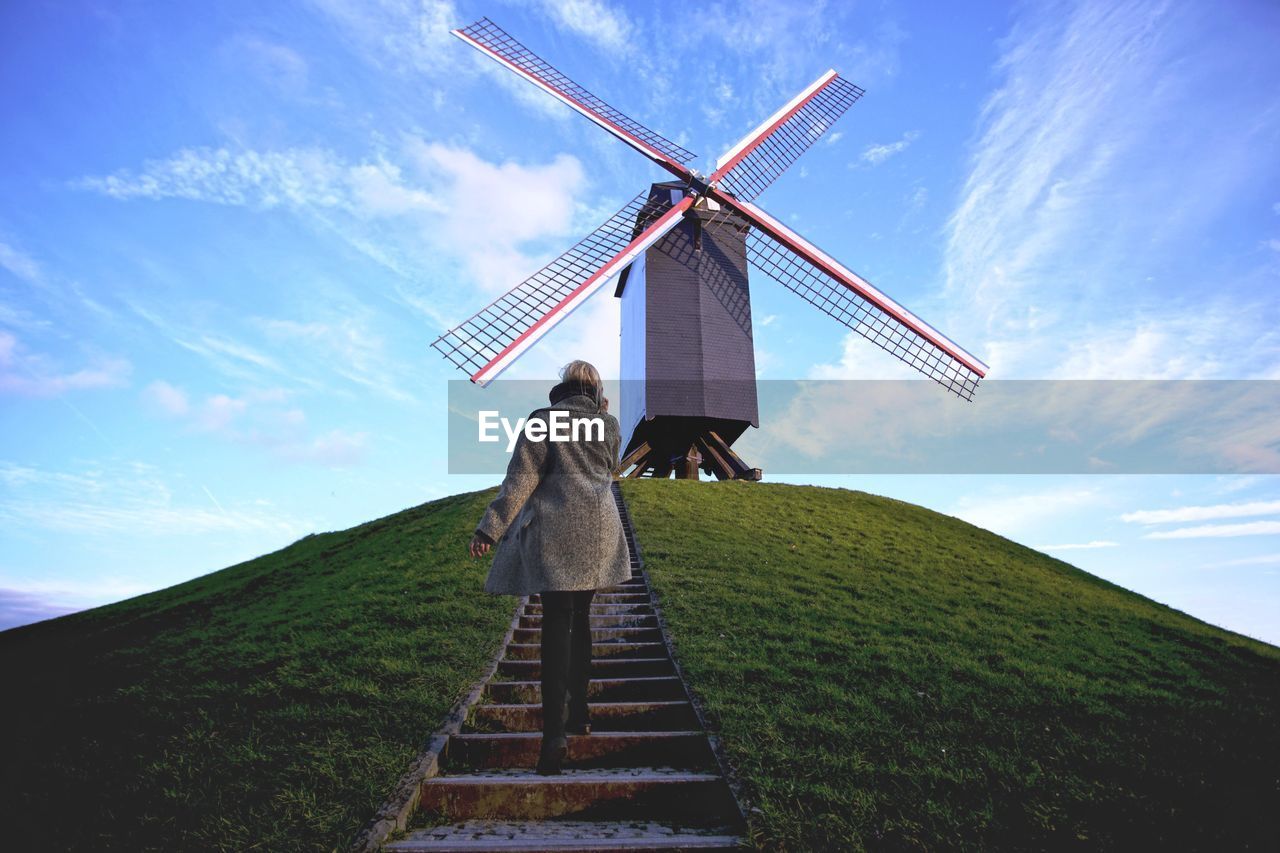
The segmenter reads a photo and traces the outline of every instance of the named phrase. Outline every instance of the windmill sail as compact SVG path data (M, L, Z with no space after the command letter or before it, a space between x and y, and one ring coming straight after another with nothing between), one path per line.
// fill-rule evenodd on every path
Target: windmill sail
M580 242L520 284L438 338L432 345L456 366L468 372L475 383L485 385L626 266L678 224L684 212L694 203L691 197L670 208L649 200L647 192L641 193Z
M717 169L708 181L745 202L753 200L825 133L836 120L864 94L864 90L840 78L834 70L829 70L744 138L717 161Z
M714 211L737 214L750 234L738 237L750 264L963 399L971 400L988 367L937 330L751 202L812 145L865 93L829 69L721 157L713 174L705 179L686 165L695 158L691 152L619 112L550 65L489 20L483 19L453 34L591 120L677 177L683 198L669 208L641 193L580 243L467 320L438 338L432 345L479 384L487 384L572 311L667 234L696 203L698 227L715 220ZM691 245L701 246L699 229ZM672 190L672 185L655 184L656 189Z
M865 280L756 206L724 196L718 196L754 225L746 242L749 263L862 336L962 398L971 401L980 381L989 367Z
M625 115L585 89L545 61L485 17L468 27L454 30L453 34L577 111L606 130L678 176L688 179L690 172L684 165L696 159L696 155Z

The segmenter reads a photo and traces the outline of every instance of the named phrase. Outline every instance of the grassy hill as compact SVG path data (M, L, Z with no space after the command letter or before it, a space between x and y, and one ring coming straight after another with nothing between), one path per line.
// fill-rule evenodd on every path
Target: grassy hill
M752 832L768 849L876 848L1274 848L1280 832L1280 649L1217 629L961 521L905 503L857 492L770 484L645 481L624 484L644 556L692 687L706 705L754 802ZM280 551L150 595L0 634L5 760L0 768L6 842L18 848L325 850L341 847L373 812L446 711L477 677L503 635L514 602L480 591L487 564L467 559L463 547L493 489L439 500L345 531L308 537Z
M6 697L0 715L5 741L0 809L6 849L219 850L326 850L344 847L384 799L453 703L465 693L498 647L513 612L513 600L479 593L486 567L464 555L471 531L492 491L446 498L340 532L311 536L277 552L145 596L0 633L0 679Z
M965 522L913 505L860 492L765 483L628 482L624 488L647 567L672 629L677 656L714 719L758 809L754 830L770 849L1153 849L1280 849L1280 649L1214 627Z

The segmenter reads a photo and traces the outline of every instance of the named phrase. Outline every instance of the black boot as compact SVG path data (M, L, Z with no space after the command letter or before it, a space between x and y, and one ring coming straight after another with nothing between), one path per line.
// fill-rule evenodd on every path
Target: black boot
M544 734L542 740L540 754L536 768L536 773L540 775L558 775L562 773L561 764L567 752L567 740L565 736L561 735L557 737Z

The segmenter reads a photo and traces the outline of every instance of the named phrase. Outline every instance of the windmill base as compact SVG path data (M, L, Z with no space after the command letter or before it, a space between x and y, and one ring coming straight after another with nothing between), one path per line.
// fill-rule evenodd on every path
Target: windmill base
M762 479L762 469L749 467L730 447L716 431L708 429L689 440L661 446L653 446L647 441L643 441L624 457L614 473L619 479L653 478L699 479L699 469L721 480L731 479L757 481Z

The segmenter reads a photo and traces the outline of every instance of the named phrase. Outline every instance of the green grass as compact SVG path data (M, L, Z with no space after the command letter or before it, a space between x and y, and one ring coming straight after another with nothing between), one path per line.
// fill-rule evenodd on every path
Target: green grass
M753 803L751 835L768 850L873 849L1278 849L1280 836L1280 650L1212 626L967 523L913 505L860 492L773 484L642 481L623 484L641 549L692 689L705 704Z
M3 685L3 845L6 849L197 850L341 850L377 809L447 712L479 676L499 644L513 612L513 599L481 592L486 565L465 556L466 541L494 490L440 500L341 532L310 536L280 551L152 594L0 634L0 680Z
M706 704L754 803L752 835L770 850L1137 848L1274 849L1280 826L1280 650L1210 626L963 522L911 505L858 492L767 484L649 481L624 484L644 555L693 688ZM329 850L342 848L376 810L447 711L480 675L509 625L513 600L481 591L487 565L465 557L465 542L494 489L440 500L342 532L309 537L280 551L159 592L0 634L5 849Z

